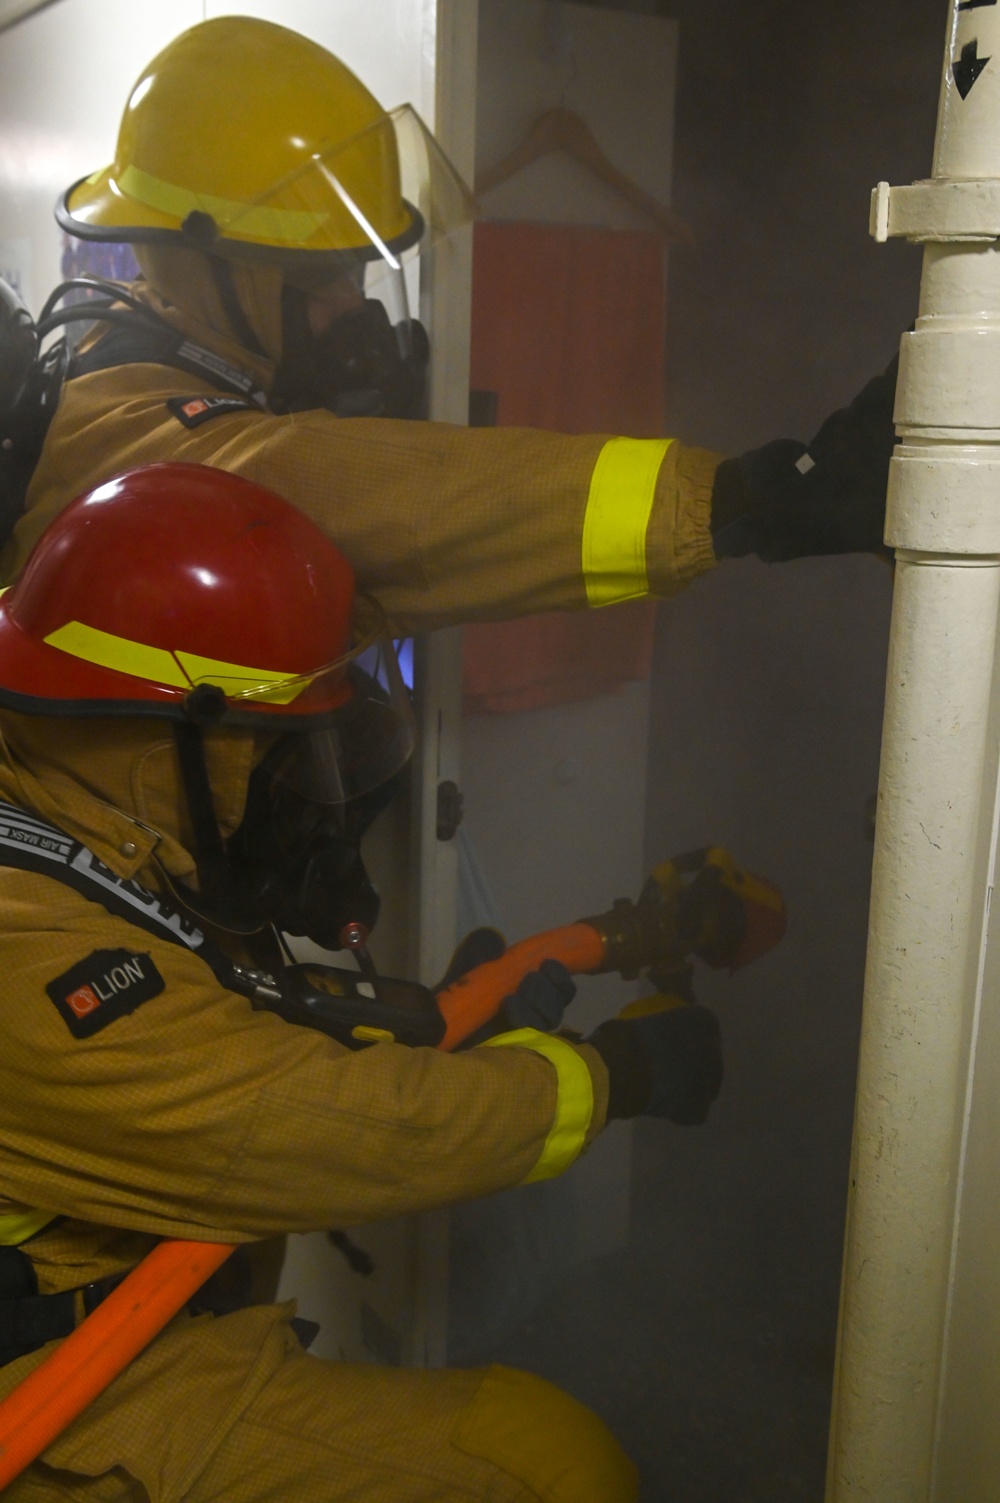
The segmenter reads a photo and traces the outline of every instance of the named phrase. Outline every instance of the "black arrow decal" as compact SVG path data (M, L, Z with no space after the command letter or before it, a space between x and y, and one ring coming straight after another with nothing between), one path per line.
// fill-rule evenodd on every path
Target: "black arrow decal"
M952 74L957 88L962 99L966 99L980 76L991 60L990 56L981 59L978 55L978 39L974 39L963 47L959 61L955 62L952 67Z
M999 0L961 0L957 8L959 12L967 11L986 6L993 6L997 4Z

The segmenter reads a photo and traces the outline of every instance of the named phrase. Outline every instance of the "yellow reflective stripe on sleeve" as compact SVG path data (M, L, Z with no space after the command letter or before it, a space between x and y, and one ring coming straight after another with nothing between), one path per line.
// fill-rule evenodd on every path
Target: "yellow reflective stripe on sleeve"
M26 1241L55 1219L55 1213L48 1211L26 1209L20 1212L0 1215L0 1246L16 1246Z
M582 566L589 606L598 607L649 594L646 558L646 535L653 505L658 472L673 439L642 440L614 437L603 446L593 471L583 529Z
M128 640L72 620L48 635L44 640L46 645L56 648L82 660L128 675L187 689L191 687L190 681L171 652Z
M485 1041L480 1047L518 1047L532 1050L550 1061L557 1073L557 1102L555 1118L538 1161L523 1183L530 1183L558 1176L571 1166L583 1149L594 1110L593 1084L588 1066L580 1054L565 1040L529 1028L498 1035Z
M193 211L209 214L223 230L237 227L241 236L296 245L309 239L329 218L329 214L302 210L290 210L259 204L254 205L207 194L199 194L156 177L134 166L127 166L116 184L121 193L153 209L182 221Z

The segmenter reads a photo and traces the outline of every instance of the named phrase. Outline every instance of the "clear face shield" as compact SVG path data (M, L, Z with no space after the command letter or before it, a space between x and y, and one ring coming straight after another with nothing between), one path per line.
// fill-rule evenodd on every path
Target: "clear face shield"
M181 654L193 692L222 691L226 721L267 732L270 706L283 713L274 716L275 741L291 748L273 772L302 796L324 805L339 805L364 796L396 776L412 755L416 740L415 718L396 650L380 606L372 597L358 596L354 604L358 623L355 644L338 659L299 676L237 668ZM302 716L298 725L284 732L285 716Z
M472 219L474 208L470 192L411 106L405 105L381 117L358 135L316 151L302 167L276 184L219 229L217 252L252 259L259 244L261 257L280 259L285 281L285 356L279 384L289 409L322 405L344 416L426 416L422 390L429 353L425 331L410 311L419 305L419 251L446 238Z
M270 755L273 782L287 788L301 799L326 809L360 801L396 778L411 757L415 744L415 722L393 642L382 637L358 651L342 671L350 692L344 703L330 713L329 723L317 729L299 731L282 738Z

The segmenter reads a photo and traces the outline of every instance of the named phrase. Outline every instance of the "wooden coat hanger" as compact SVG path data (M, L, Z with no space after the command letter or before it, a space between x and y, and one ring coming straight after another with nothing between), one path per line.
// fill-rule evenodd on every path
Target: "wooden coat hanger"
M696 240L690 226L668 206L649 194L614 165L602 150L585 120L574 111L558 107L542 112L519 146L501 161L477 176L475 187L477 195L488 192L545 155L561 150L580 162L596 177L608 185L633 207L653 221L670 243L693 245Z

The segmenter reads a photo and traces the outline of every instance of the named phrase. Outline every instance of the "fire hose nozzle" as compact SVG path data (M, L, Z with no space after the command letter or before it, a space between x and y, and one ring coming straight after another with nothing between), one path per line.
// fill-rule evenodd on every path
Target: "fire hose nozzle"
M611 910L601 915L580 920L597 932L603 944L604 960L595 970L600 973L617 972L626 980L632 980L651 965L663 966L682 964L686 953L679 945L676 913L666 904L657 905L616 898Z
M599 971L618 971L624 979L634 979L644 970L669 971L683 966L692 955L714 968L740 969L776 946L787 928L787 911L781 893L773 884L739 867L730 853L719 846L686 853L656 867L646 882L637 902L618 898L609 912L582 920L598 932L605 948Z

